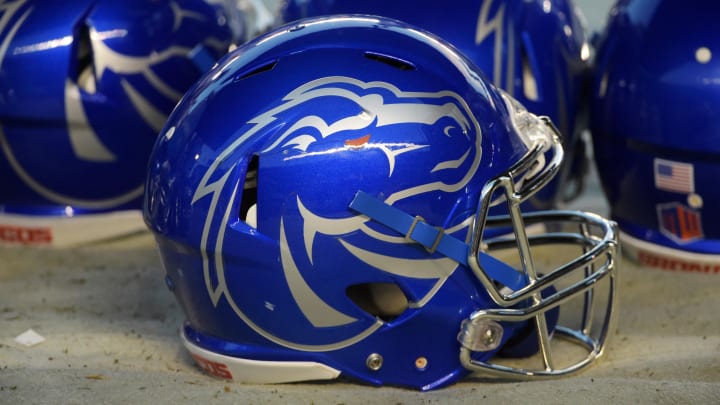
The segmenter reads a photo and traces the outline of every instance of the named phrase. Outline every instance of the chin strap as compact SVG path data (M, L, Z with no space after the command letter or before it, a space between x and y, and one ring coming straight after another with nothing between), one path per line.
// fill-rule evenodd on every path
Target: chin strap
M216 59L208 48L202 44L199 44L190 51L188 55L196 68L202 74L208 71L213 67L216 62Z
M417 243L425 247L429 254L439 253L450 258L467 267L468 263L469 246L464 242L450 235L446 234L444 228L429 225L421 216L412 216L393 206L387 204L383 201L363 191L358 191L348 207L404 235L406 240ZM481 252L479 256L480 265L484 272L492 279L501 283L514 291L518 290L526 284L524 275L509 266L487 254Z

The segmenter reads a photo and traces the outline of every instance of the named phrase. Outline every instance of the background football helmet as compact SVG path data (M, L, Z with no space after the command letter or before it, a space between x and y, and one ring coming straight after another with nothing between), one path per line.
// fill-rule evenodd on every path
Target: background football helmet
M185 91L226 52L233 41L242 41L244 30L241 12L224 1L175 0L171 1L101 1L79 0L57 2L21 0L0 3L0 179L0 243L29 245L70 244L144 229L140 211L148 157L156 136L170 112Z
M680 1L635 0L617 2L612 9L607 27L599 38L597 58L592 89L592 132L599 175L610 206L612 218L618 222L622 235L624 251L645 265L674 270L720 272L720 213L714 208L720 201L720 190L717 186L720 170L720 53L718 37L720 30L715 21L720 12L720 2L703 1L691 7Z
M235 2L237 6L244 13L246 24L246 38L253 38L258 35L265 32L272 27L275 21L275 16L269 8L275 2L264 0L229 0Z
M614 303L615 230L612 223L594 215L568 211L521 216L520 204L549 182L562 161L562 147L553 124L526 111L508 95L495 88L478 69L447 43L421 29L390 19L362 15L304 20L267 33L232 52L193 87L174 110L153 149L146 188L144 218L156 237L169 286L187 315L181 339L201 367L219 377L254 383L331 379L342 375L370 383L408 386L426 390L452 383L474 370L515 378L561 375L585 367L602 352ZM532 260L541 245L562 243L576 244L578 253L556 267ZM572 223L576 232L527 236L524 226L542 222ZM577 357L551 356L565 339L587 350ZM495 357L531 357L539 351L539 364L506 365ZM486 239L483 233L493 226L514 229L511 237ZM488 219L488 208L494 204L506 204L510 216Z
M533 113L550 117L562 135L566 158L559 174L545 187L534 195L523 208L527 209L541 209L560 206L578 195L582 190L584 176L587 170L587 158L585 142L580 133L587 128L586 100L590 53L583 18L572 0L451 0L440 2L429 0L419 0L412 3L382 0L288 0L281 8L282 20L288 22L302 18L324 15L349 13L379 15L394 18L426 29L448 41L479 66L497 87L503 89Z

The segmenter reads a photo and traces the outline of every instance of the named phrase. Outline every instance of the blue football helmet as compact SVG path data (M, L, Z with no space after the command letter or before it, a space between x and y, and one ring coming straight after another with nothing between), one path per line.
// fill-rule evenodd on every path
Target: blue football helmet
M581 133L587 126L587 85L590 69L589 62L590 54L583 15L571 0L448 0L441 3L431 0L415 0L411 5L405 2L381 0L287 0L281 8L282 19L287 22L303 18L323 15L353 13L380 15L400 20L426 29L448 41L483 70L496 87L503 89L533 113L549 117L561 132L566 157L559 173L548 185L534 195L523 208L527 210L560 207L580 194L587 169L586 145Z
M156 236L168 284L188 317L180 336L199 365L216 376L250 383L263 383L331 379L340 375L374 384L402 385L427 390L450 384L474 370L507 378L562 375L585 367L603 351L613 305L616 246L614 224L598 216L576 212L537 212L523 217L519 205L548 183L557 171L563 155L557 131L549 120L530 114L446 42L421 29L381 17L349 16L310 19L273 30L230 53L186 94L171 115L151 154L144 206L145 221ZM533 259L544 244L575 244L577 253L555 269ZM572 224L574 232L527 236L524 227L542 222ZM564 339L582 346L586 352L565 362L550 354ZM496 226L515 230L511 237L484 238L486 230ZM506 205L512 215L496 218L487 216L490 205ZM528 355L542 357L539 367L521 366Z
M28 245L67 245L145 229L140 214L148 157L157 135L172 109L187 89L226 52L233 41L243 41L244 30L241 12L224 1L177 0L173 1L102 1L78 0L57 2L21 0L0 4L0 151L0 243Z
M617 2L612 9L607 27L599 38L597 58L592 87L592 131L597 167L613 218L618 222L625 253L645 265L673 270L720 273L720 212L712 207L720 202L717 180L720 175L720 54L719 29L715 21L720 12L720 3L705 0L690 7L681 1L636 0Z

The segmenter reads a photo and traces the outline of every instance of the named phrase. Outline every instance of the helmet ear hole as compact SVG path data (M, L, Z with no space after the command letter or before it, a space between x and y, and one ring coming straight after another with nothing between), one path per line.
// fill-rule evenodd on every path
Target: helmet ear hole
M242 221L255 228L257 227L257 194L258 176L259 160L258 155L253 155L247 167L241 198L240 205L239 219Z
M346 290L347 296L357 305L366 312L386 322L395 319L408 308L408 299L402 291L399 286L393 283L366 283L349 286Z

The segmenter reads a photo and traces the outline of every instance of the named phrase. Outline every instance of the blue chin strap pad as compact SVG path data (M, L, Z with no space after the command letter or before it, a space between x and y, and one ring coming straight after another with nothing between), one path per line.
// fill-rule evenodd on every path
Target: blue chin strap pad
M413 241L425 247L429 254L439 253L456 261L467 268L468 264L469 247L465 242L445 233L444 228L431 226L418 216L414 217L391 205L363 191L358 191L349 205L350 208L388 227L405 236L406 239ZM523 273L517 271L500 261L487 254L481 252L479 258L480 264L484 272L492 279L515 291L526 285L527 281Z

